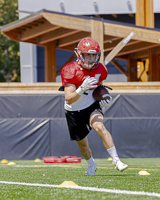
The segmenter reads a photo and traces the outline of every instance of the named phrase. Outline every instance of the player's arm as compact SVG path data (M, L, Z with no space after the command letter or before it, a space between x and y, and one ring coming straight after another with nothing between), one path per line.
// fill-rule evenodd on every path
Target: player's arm
M79 99L81 95L83 95L87 90L92 89L97 87L97 85L93 85L97 83L97 79L94 77L87 76L83 82L81 86L79 86L76 90L76 86L74 84L70 84L66 83L65 86L65 99L68 104L72 104L73 103Z
M74 84L65 84L65 97L66 103L70 105L71 104L77 101L80 97L80 95L76 92L76 88Z

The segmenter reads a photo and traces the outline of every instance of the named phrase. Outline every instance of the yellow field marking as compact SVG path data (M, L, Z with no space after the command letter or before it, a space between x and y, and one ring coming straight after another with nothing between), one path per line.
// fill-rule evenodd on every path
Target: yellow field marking
M72 186L76 186L76 187L80 185L78 185L74 182L72 181L65 181L59 185L58 188L62 188Z
M38 158L37 158L33 161L36 162L42 162L42 160Z
M14 162L8 162L7 165L9 166L13 166L14 165L15 167L16 163Z
M151 174L146 171L140 171L139 170L138 175L149 175Z
M5 164L9 162L7 161L9 160L3 159L2 158L1 163Z

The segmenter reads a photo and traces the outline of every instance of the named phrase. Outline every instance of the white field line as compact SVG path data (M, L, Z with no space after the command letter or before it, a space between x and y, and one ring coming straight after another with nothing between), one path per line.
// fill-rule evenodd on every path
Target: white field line
M136 195L151 196L160 197L160 193L154 193L156 192L150 193L152 192L136 191L120 190L114 189L98 188L94 187L90 187L74 186L67 186L64 188L69 188L74 189L90 191L103 192L109 193L122 194L132 195ZM31 186L46 187L57 188L59 185L44 184L34 183L15 182L1 181L0 182L2 184L7 184L20 185Z
M32 183L17 182L1 181L0 181L0 183L4 184L8 184L19 185L32 186L45 187L57 187L60 185L54 185L46 184Z

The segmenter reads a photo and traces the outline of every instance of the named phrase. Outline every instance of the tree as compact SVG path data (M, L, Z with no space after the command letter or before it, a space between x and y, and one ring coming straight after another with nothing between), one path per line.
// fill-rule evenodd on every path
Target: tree
M6 37L1 31L0 33L0 82L20 82L20 60L19 43L11 40ZM18 13L16 13L16 11L18 8L18 0L0 0L0 26L3 26L16 20L18 20Z

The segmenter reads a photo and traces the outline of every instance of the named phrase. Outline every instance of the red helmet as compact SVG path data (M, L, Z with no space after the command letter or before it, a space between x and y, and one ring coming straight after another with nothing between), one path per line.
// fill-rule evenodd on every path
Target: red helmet
M100 47L98 43L98 42L93 39L89 37L82 39L79 43L77 47L75 52L78 58L78 59L79 64L83 65L81 66L87 69L91 69L97 67L98 64L100 59L101 52ZM86 54L90 54L95 55L95 59L91 61L92 60L86 60L84 55Z

